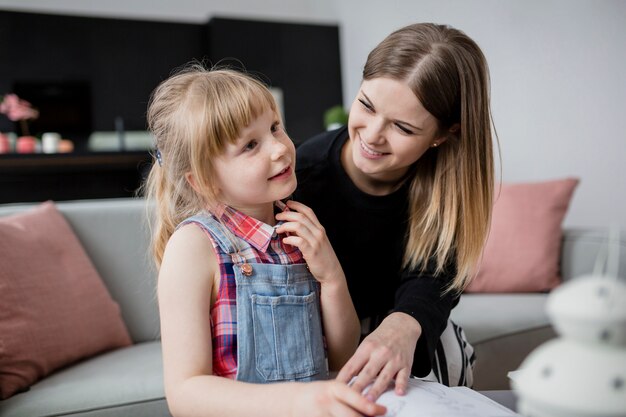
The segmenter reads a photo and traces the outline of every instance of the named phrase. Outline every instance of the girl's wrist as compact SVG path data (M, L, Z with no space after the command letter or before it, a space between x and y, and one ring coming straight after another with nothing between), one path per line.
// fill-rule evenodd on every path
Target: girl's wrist
M337 292L341 291L345 288L347 291L347 283L343 274L341 270L334 273L328 274L328 278L318 280L320 283L321 287L329 291L337 291Z

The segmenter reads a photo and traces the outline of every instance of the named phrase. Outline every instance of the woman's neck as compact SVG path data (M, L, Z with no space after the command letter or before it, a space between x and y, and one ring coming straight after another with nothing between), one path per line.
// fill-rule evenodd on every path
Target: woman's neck
M356 187L365 193L376 196L382 196L391 194L400 188L404 182L406 171L402 172L394 172L388 171L375 174L368 174L360 170L354 163L352 152L353 143L349 138L344 144L341 151L340 161L348 176Z

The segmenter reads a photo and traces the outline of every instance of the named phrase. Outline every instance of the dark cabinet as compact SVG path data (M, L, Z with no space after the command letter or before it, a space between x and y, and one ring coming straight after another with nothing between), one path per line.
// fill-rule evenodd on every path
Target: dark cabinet
M75 141L80 150L92 131L115 131L115 118L122 117L126 130L142 130L146 128L145 113L149 95L159 82L167 77L174 68L194 59L201 59L206 54L205 25L80 17L10 12L0 12L0 56L2 60L0 67L0 95L11 91L29 101L40 110L40 119L29 122L31 134L40 134L45 131L56 131ZM20 131L20 127L0 115L0 131Z
M116 120L121 121L125 130L146 130L145 116L150 94L156 86L176 69L193 60L210 64L228 63L256 74L271 86L280 89L287 130L296 144L323 130L323 114L325 110L342 102L342 92L338 27L334 25L300 24L221 18L213 18L205 24L197 24L55 15L0 11L0 95L13 91L40 110L40 118L29 122L30 133L37 135L52 130L74 141L77 153L65 155L0 155L0 190L2 202L39 200L43 197L52 199L97 198L132 194L140 183L142 175L139 169L128 162L129 153L113 153L104 158L99 154L89 154L86 144L92 131L116 131ZM0 131L21 133L21 126L0 115Z
M110 153L64 154L0 155L0 203L27 202L36 202L48 200L64 200L129 197L135 196L139 186L145 178L151 166L151 156L146 152L116 152Z
M214 63L227 62L230 57L238 59L248 69L264 76L271 86L279 88L283 92L284 110L287 130L294 142L300 143L323 129L323 112L333 106L342 104L342 91L338 27L333 25L311 25L213 18L208 26L210 58Z

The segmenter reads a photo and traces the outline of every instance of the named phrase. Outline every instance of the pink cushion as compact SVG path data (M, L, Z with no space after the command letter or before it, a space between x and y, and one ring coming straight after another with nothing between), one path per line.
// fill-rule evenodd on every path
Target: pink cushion
M477 276L467 288L465 292L536 292L547 291L557 286L561 281L559 268L562 234L562 223L575 188L580 180L569 178L536 183L502 184L499 196L497 187L490 233L485 246L482 262Z
M18 392L26 389L36 381L61 367L103 351L128 345L132 343L121 316L119 307L110 296L99 275L67 222L52 202L46 202L27 212L0 218L0 399L5 399Z

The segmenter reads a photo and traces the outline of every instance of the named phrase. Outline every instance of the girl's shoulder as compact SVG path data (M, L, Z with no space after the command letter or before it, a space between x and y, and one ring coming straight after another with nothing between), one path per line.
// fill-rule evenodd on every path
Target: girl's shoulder
M210 240L202 229L193 224L185 224L177 229L168 240L159 272L159 293L164 292L176 291L190 295L197 291L209 289L208 295L213 286L214 278L219 271L219 265Z
M213 253L213 246L210 237L205 230L193 222L189 222L181 225L176 229L168 241L164 251L167 256L168 251L182 258L197 257L206 257L208 252Z

